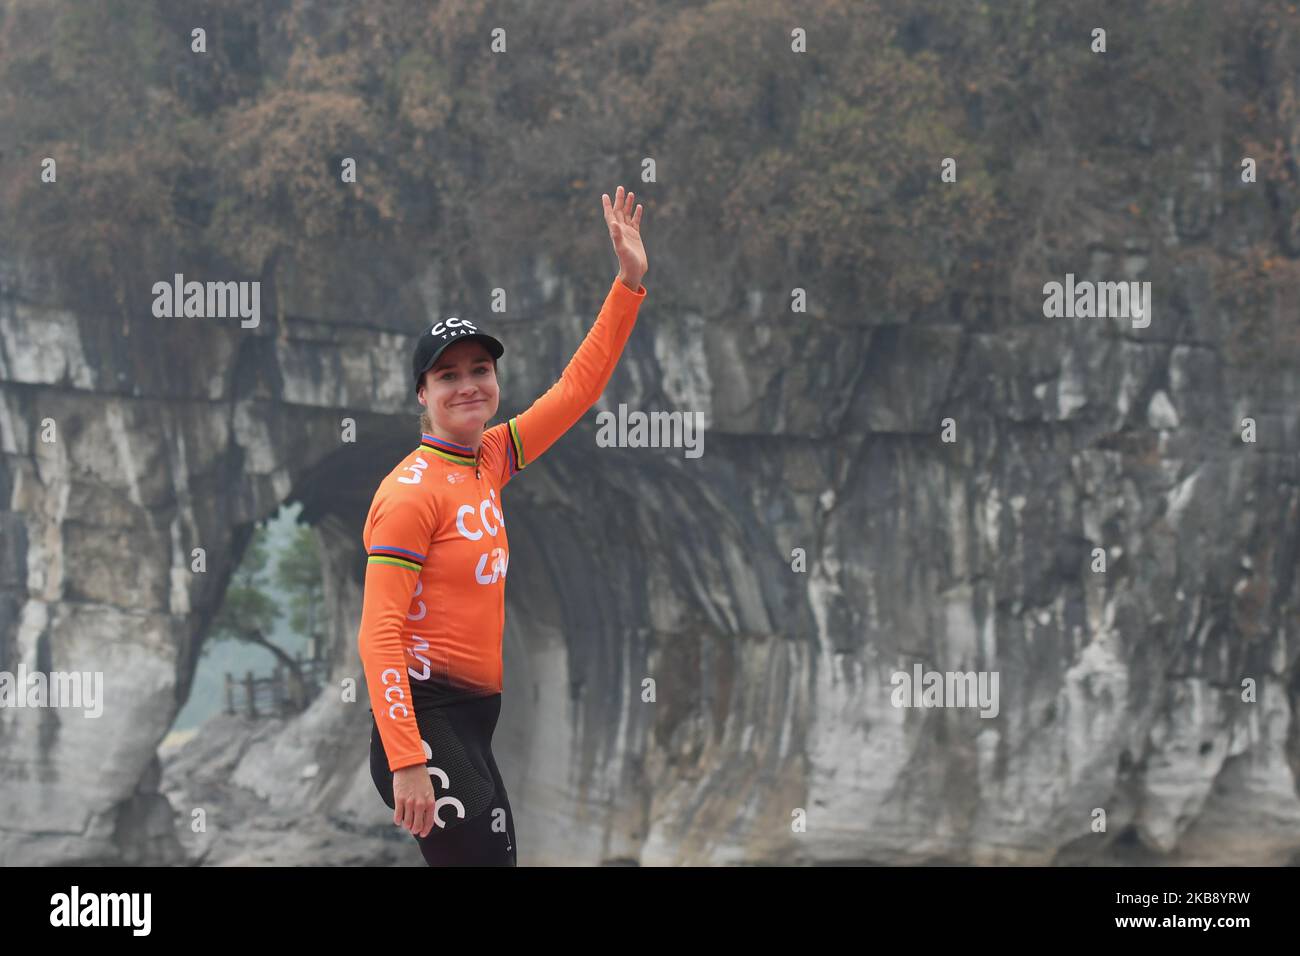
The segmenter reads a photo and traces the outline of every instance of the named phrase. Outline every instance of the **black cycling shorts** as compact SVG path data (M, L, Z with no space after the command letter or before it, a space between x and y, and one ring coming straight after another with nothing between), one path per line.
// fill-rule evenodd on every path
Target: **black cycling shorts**
M515 866L517 853L512 816L505 788L491 751L491 741L500 711L501 694L494 694L439 706L415 706L415 716L427 758L426 764L436 796L436 820L426 837L414 836L429 866ZM393 778L372 711L370 766L374 783L389 809L394 809Z

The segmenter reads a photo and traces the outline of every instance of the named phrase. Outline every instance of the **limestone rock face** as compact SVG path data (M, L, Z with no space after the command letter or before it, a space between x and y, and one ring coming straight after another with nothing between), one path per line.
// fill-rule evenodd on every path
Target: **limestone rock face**
M1053 325L1041 317L993 334L972 314L877 326L860 306L797 336L761 307L693 312L650 283L638 326L598 409L678 409L708 416L702 457L671 448L600 448L592 413L510 485L504 498L512 549L505 639L505 699L494 745L516 817L521 863L831 861L1005 863L1128 861L1285 864L1300 852L1297 603L1300 587L1300 379L1293 368L1244 372L1222 361L1225 318L1189 297L1137 334L1100 321ZM0 299L0 670L102 672L102 715L64 708L0 708L1 863L420 862L368 778L369 712L355 643L364 566L359 531L376 483L418 439L406 375L410 336L440 308L436 286L414 274L399 294L425 312L377 326L330 312L328 290L295 284L289 259L275 312L254 329L192 318L160 340L155 318L130 319L106 345L99 316L68 311L28 266L6 260ZM158 751L191 680L201 642L254 522L297 499L320 539L334 668L331 681L303 714L280 722L217 717L179 748ZM501 418L520 410L555 379L600 305L602 286L535 272L548 321L507 321ZM895 707L893 674L924 670L997 672L998 709ZM1256 421L1260 441L1242 443L1239 421ZM956 441L939 440L944 417L954 419ZM356 443L340 440L345 418L356 421ZM1176 321L1182 345L1158 331Z

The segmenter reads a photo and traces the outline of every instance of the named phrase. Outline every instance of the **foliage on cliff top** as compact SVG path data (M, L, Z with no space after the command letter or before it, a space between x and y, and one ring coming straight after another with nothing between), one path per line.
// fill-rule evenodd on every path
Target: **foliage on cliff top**
M1300 249L1297 95L1300 17L1286 0L1155 0L1148 4L833 0L812 4L743 0L674 4L591 0L510 8L482 0L325 5L299 0L213 0L190 6L155 0L93 0L51 8L39 0L0 0L0 194L10 226L4 240L44 257L119 304L180 260L218 261L257 276L284 250L302 256L349 237L372 237L413 260L491 249L496 262L548 252L561 268L583 270L607 251L592 219L599 192L627 182L647 204L661 256L708 257L751 278L779 274L828 287L878 313L905 315L959 294L1016 295L1103 252L1140 246L1161 271L1231 222L1260 240L1254 250L1214 249L1213 271L1230 278L1262 258L1275 266L1249 273L1279 289L1295 289ZM39 183L40 159L59 159L58 189ZM1239 163L1248 154L1259 160L1259 184L1241 185ZM358 183L339 182L342 157L357 159ZM658 183L638 183L643 157L656 159ZM190 30L207 29L208 53L190 52ZM1109 31L1105 56L1088 49L1096 26ZM806 30L809 54L789 52L794 28ZM959 164L956 184L938 179L945 156ZM494 29L506 30L507 55L489 52ZM1171 244L1170 221L1187 224Z

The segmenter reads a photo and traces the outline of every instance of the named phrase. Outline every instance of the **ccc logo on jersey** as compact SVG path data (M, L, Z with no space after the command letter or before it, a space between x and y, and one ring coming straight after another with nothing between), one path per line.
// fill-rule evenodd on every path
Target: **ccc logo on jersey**
M404 700L406 696L405 692L401 686L401 672L394 668L385 668L381 675L381 683L385 686L384 697L385 701L389 703L388 714L390 719L397 720L399 715L403 717L409 716L410 712ZM388 678L392 675L392 681Z
M489 487L489 498L482 499L477 510L472 505L463 505L457 510L456 525L459 535L474 542L482 539L485 531L491 537L495 537L504 527L504 516L495 504L495 490ZM507 548L495 547L480 555L475 571L475 580L482 585L494 584L506 575L509 557Z

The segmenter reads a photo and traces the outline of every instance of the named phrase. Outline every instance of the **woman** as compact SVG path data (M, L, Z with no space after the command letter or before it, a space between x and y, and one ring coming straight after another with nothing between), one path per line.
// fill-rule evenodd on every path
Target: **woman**
M602 194L603 210L620 268L597 319L557 382L518 417L484 430L499 406L495 364L505 348L476 322L456 317L438 322L419 337L413 359L414 385L423 413L421 443L383 480L372 501L362 537L368 554L359 642L371 704L371 774L381 795L394 812L394 822L412 832L428 865L515 865L517 848L508 798L489 746L501 707L505 580L509 557L501 490L516 473L540 456L597 401L615 367L647 291L639 284L648 267L639 229L643 208L619 185L612 206L608 194Z

